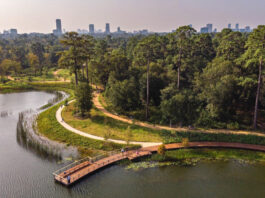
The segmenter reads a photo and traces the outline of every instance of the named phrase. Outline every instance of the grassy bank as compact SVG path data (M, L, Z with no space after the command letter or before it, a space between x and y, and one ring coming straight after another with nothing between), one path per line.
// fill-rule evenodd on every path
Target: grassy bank
M100 141L93 140L75 134L67 130L60 125L57 121L55 115L57 110L62 103L56 105L45 111L40 114L37 120L37 124L38 132L42 135L52 140L63 143L69 146L74 146L78 148L79 152L83 155L95 156L96 155L101 154L107 151L111 151L120 149L125 145L120 145L107 142L107 143ZM1 84L1 93L8 93L20 91L36 90L43 91L63 91L69 94L71 99L73 98L74 92L70 83L64 82L35 82L19 83L15 81L11 81L3 86Z
M103 152L104 151L112 151L117 149L121 149L123 147L122 145L105 142L94 140L84 137L81 136L69 131L60 125L57 121L55 116L56 112L60 105L61 104L58 104L40 114L37 120L37 122L38 132L43 135L52 140L60 142L69 145L77 147L81 154L85 155L94 156Z
M125 141L129 138L130 141L156 142L161 142L164 140L161 136L162 131L157 131L149 129L142 127L132 125L119 121L118 121L106 116L100 111L95 108L92 109L89 117L84 119L78 118L73 115L74 109L74 103L72 103L64 109L62 114L64 121L73 127L84 132L94 135L102 137L108 136L113 139L125 140ZM130 126L130 130L128 130L128 126Z
M230 149L179 149L181 150L166 151L165 156L162 156L158 154L153 155L150 159L154 161L171 161L182 160L193 159L197 159L204 160L202 159L221 160L228 160L233 159L237 160L254 161L264 162L265 164L265 153L263 152L250 151L246 150Z
M261 136L251 135L233 134L217 133L204 133L203 131L199 132L198 131L194 132L191 131L187 132L174 132L164 131L164 135L165 143L170 143L181 142L183 138L187 138L192 142L200 142L204 141L215 142L228 142L241 143L248 144L265 145L265 137Z
M261 152L249 151L245 150L227 149L179 149L181 150L167 151L164 156L158 155L160 154L155 154L147 158L143 158L140 162L136 163L127 163L127 169L132 169L136 170L146 168L158 167L175 165L180 166L193 166L202 161L228 161L233 160L237 161L241 163L251 163L249 164L257 163L265 165L265 153Z
M142 127L136 126L131 126L131 134L132 132L131 140L136 141L141 141L156 142L160 141L166 143L170 143L181 142L183 138L188 138L192 142L198 141L221 142L233 142L249 144L265 145L265 137L253 135L248 135L221 133L205 133L202 131L197 131L179 132L163 130L154 130ZM101 112L96 109L92 109L90 117L85 119L76 118L73 114L74 108L72 103L70 106L63 110L63 117L65 121L73 127L85 132L95 135L99 136L104 137L107 131L111 131L111 138L118 139L126 140L127 136L127 128L129 124L119 121L113 119L106 116Z

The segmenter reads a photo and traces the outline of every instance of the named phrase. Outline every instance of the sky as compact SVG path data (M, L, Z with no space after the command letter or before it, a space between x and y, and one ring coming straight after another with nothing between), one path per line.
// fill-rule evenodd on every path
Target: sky
M51 33L55 26L55 19L60 18L62 21L63 30L71 31L79 29L88 29L88 24L95 24L95 29L105 29L105 23L110 23L111 27L111 31L115 31L119 25L122 30L130 31L137 30L146 29L157 32L169 32L180 26L192 24L195 29L199 30L200 27L204 26L208 23L213 23L214 27L219 30L231 23L233 27L235 23L239 23L241 27L249 26L254 27L261 24L265 24L265 0L0 0L0 32L13 28L17 28L19 33L39 32L44 33Z

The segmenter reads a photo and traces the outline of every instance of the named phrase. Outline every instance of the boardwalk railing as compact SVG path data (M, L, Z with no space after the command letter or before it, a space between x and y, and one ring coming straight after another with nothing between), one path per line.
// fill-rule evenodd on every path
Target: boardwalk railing
M88 165L96 162L107 157L116 155L117 154L122 153L119 151L112 151L114 152L110 152L103 154L99 155L93 158L89 157L84 158L78 161L72 163L54 172L53 173L54 176L63 180L67 175L68 171L72 169L78 167L80 167L79 168L80 169L84 167L80 166L81 167L78 166L82 164ZM78 169L77 169L73 171L79 170ZM89 162L86 164L84 163Z
M56 176L61 177L60 174L64 173L66 171L79 165L83 163L88 161L89 163L91 159L90 157L85 157L87 158L84 158L75 162L72 163L54 172L53 175Z

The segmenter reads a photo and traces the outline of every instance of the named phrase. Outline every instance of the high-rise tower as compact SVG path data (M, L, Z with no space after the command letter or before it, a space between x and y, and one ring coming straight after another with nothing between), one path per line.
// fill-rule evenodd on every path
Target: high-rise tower
M61 19L56 19L56 26L57 34L62 34L62 30Z
M94 24L90 24L89 27L89 32L90 34L94 34L95 33Z
M212 33L213 29L213 24L207 24L206 26L208 29L208 33Z
M108 34L110 33L110 24L108 23L106 23L106 26L105 33Z
M62 35L62 28L61 19L56 19L56 28L57 29L53 30L53 34L57 36L58 36Z

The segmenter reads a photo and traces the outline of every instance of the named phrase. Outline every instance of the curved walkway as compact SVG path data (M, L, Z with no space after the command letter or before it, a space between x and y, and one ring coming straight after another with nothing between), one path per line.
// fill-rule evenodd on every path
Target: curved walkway
M65 128L70 131L82 136L93 139L102 141L106 140L102 137L97 136L93 135L87 133L76 129L64 122L61 115L63 110L65 106L63 105L57 110L56 114L56 118L59 123ZM95 92L93 98L93 102L96 108L98 109L105 115L112 118L126 123L133 124L133 121L127 118L121 117L117 115L115 115L111 113L104 108L99 101L99 93ZM185 128L171 128L166 126L154 125L138 121L137 120L134 124L139 126L148 128L156 130L169 130L182 131L184 132L189 130ZM237 131L219 130L215 130L211 129L213 130L206 130L202 132L207 133L226 133L231 134L254 135L261 136L265 137L265 134L261 133L244 131ZM162 142L144 142L130 141L130 144L139 145L143 147L157 146L162 144ZM127 142L122 140L108 139L108 141L119 144L127 144ZM195 131L201 132L198 130L192 130ZM70 103L74 101L75 100L68 102Z
M70 131L82 136L93 139L103 141L105 141L106 140L102 137L97 136L93 135L87 133L76 129L72 127L68 124L64 122L61 115L63 110L65 106L63 105L57 110L56 114L56 118L59 123L65 128ZM130 144L139 145L143 147L157 146L158 145L162 144L162 142L142 142L130 141ZM120 140L108 139L108 141L119 144L127 144L127 142L122 140ZM74 101L70 101L69 103L73 102Z
M116 115L115 115L111 113L104 108L99 101L99 93L95 93L95 95L93 99L93 102L97 109L98 109L102 112L107 116L117 120L131 124L133 124L133 120ZM173 128L165 126L157 125L153 125L143 122L139 121L135 121L134 124L139 126L148 128L156 130L166 130L173 131L171 130L177 131L181 131L185 132L190 131L188 128ZM234 134L239 135L237 134L246 135L252 135L261 136L265 137L265 134L263 133L254 132L246 131L238 130L240 131L222 130L214 129L210 129L208 130L203 130L204 133L221 133ZM195 131L200 132L202 131L198 129L194 129L192 131Z
M148 147L135 150L129 151L122 153L122 152L111 155L104 158L100 158L99 160L86 160L82 163L68 168L67 169L63 168L56 172L54 175L55 180L67 186L72 184L76 182L82 178L102 168L110 165L116 162L126 159L133 160L141 157L150 155L153 153L158 151L159 146L152 146ZM169 144L165 145L166 150L170 150L186 148L228 148L245 149L252 150L261 151L265 152L265 146L254 145L246 144L235 143L215 142L191 142L185 147L180 143ZM67 182L67 176L70 179Z

